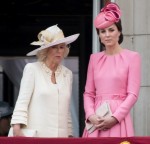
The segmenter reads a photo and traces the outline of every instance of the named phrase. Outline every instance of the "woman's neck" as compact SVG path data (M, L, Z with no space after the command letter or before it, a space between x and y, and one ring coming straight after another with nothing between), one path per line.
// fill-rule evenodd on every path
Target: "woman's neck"
M46 66L53 72L55 72L57 70L58 64L48 61L45 61Z
M105 51L106 54L113 55L119 53L122 49L123 48L119 45L118 45L114 47L107 47Z

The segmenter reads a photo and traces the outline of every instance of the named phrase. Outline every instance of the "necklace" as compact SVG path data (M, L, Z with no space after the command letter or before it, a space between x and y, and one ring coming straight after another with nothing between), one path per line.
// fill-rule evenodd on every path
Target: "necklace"
M54 77L55 75L57 77L61 72L62 66L60 65L59 64L55 72L52 72L53 71L49 69L51 68L48 68L44 62L42 62L42 69L46 72L49 77L53 76L52 75L52 73L54 73Z

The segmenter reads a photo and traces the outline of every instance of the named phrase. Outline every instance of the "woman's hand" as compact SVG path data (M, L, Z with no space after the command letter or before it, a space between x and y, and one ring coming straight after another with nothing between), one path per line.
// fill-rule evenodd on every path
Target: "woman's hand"
M115 117L111 116L110 117L106 117L100 118L98 119L98 123L99 124L95 125L97 129L102 130L107 130L111 128L118 123L118 121Z
M14 124L13 127L13 136L22 136L23 137L24 136L21 130L21 125L19 124Z
M99 117L98 116L94 114L95 115L91 115L88 119L92 124L97 125L99 124Z

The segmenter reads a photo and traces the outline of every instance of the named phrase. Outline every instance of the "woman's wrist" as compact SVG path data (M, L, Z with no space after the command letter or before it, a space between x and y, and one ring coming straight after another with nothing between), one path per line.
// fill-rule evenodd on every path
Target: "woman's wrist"
M14 130L20 130L21 126L20 124L15 124L12 126Z
M95 119L95 114L91 115L90 115L88 119L89 122L90 120L90 123L93 119L94 117Z
M114 124L114 125L118 123L118 120L113 116L111 116L112 120Z

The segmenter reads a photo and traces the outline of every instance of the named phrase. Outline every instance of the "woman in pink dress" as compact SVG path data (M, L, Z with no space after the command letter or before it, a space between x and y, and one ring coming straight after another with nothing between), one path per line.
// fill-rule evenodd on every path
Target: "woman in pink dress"
M95 54L91 54L89 63L86 83L84 95L84 99L85 119L86 126L83 133L83 137L129 137L134 136L134 130L130 113L131 110L138 98L140 87L140 80L141 62L140 55L136 52L121 47L120 45L123 40L122 28L121 23L121 18L120 20L121 13L120 9L118 5L114 3L108 3L101 11L94 20L94 24L96 28L98 35L100 39L100 43L103 45L105 50L101 52ZM99 109L106 101L109 109L112 113L106 116L102 116L98 115L97 111L98 107ZM101 108L100 113L105 112L106 107ZM90 131L92 127L96 130ZM93 126L91 127L89 127L89 124Z

